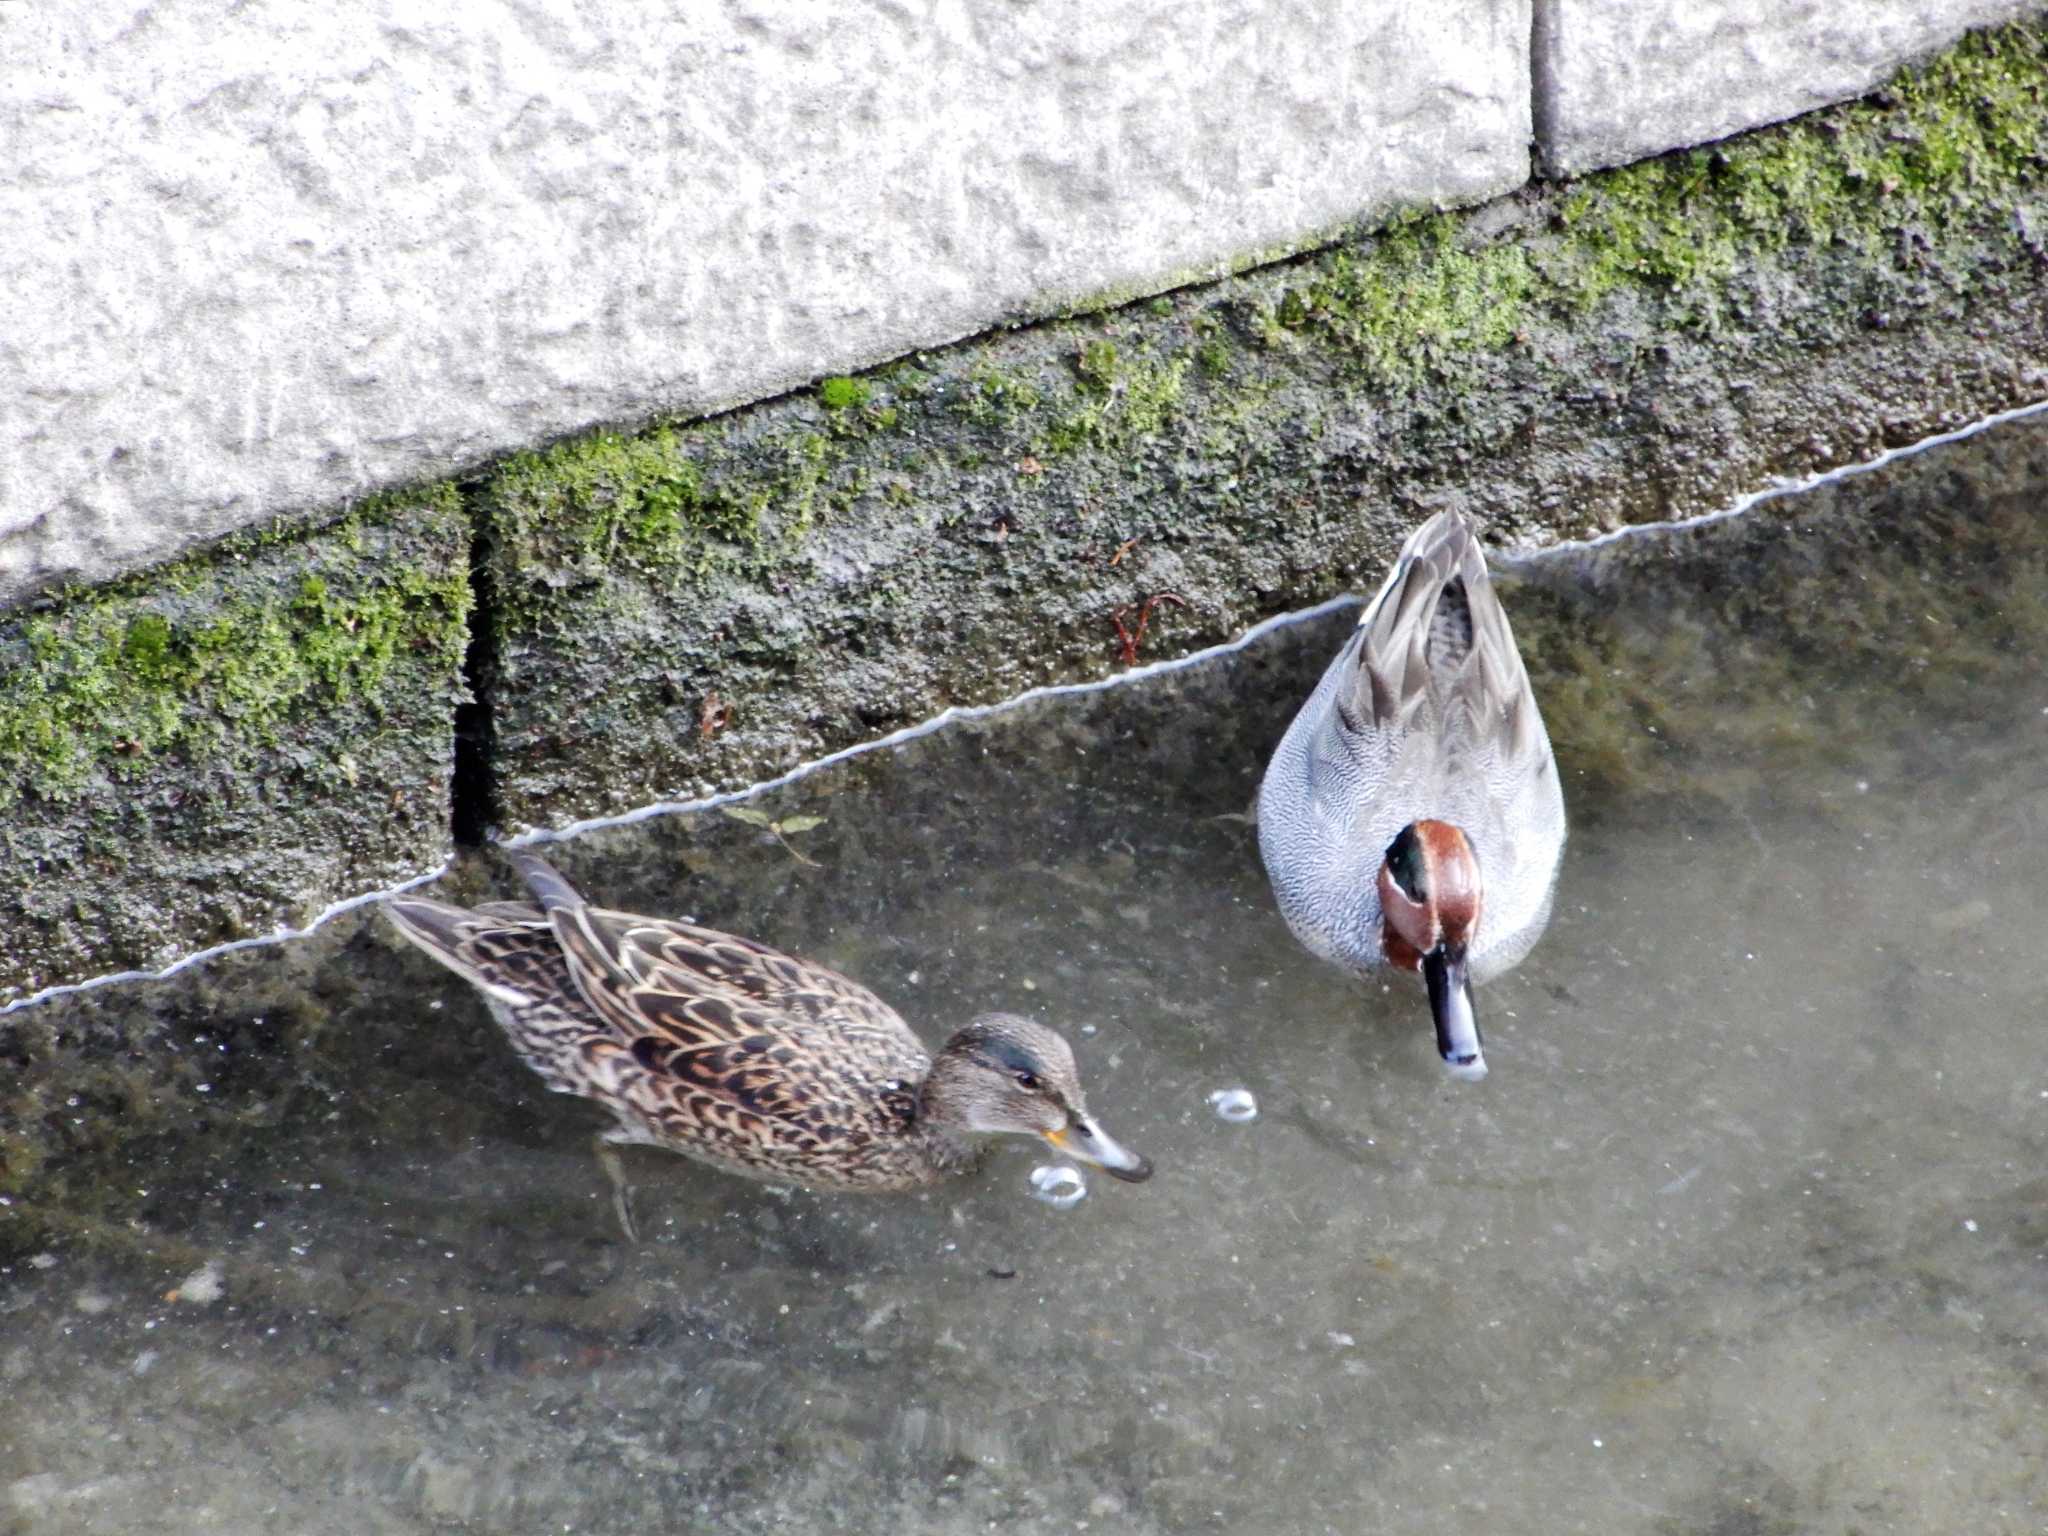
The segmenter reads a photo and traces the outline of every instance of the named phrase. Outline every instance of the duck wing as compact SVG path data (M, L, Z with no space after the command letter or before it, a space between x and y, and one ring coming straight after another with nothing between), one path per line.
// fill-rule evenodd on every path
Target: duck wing
M897 1012L868 989L844 976L751 940L692 924L591 907L545 862L523 853L515 860L541 903L576 989L656 1089L674 1098L690 1119L703 1120L719 1101L750 1116L797 1123L810 1130L872 1118L880 1099L891 1114L904 1115L931 1063L923 1048Z
M546 916L535 906L513 903L492 903L470 910L426 897L400 896L385 902L386 913L403 936L497 1001L519 1010L576 998L575 983Z

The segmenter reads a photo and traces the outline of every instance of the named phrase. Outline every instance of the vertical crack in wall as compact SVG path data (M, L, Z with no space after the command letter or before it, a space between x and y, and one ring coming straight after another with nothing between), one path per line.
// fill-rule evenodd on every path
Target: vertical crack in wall
M1531 116L1536 174L1556 178L1551 156L1556 142L1557 108L1555 59L1556 55L1559 0L1533 0L1529 59L1530 63Z
M469 700L455 709L451 795L451 833L457 847L480 847L499 818L499 792L495 750L495 695L499 655L495 581L490 560L493 532L486 502L475 482L460 486L464 510L470 525L469 576L472 597L469 636L462 669Z

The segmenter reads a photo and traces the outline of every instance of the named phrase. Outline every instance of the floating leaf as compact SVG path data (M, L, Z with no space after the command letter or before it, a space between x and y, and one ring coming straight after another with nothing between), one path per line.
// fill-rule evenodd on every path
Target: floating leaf
M821 816L804 814L774 823L774 830L784 834L795 834L809 831L825 824L826 818Z
M773 818L761 811L747 807L732 805L720 806L723 815L749 825L772 831L776 830Z

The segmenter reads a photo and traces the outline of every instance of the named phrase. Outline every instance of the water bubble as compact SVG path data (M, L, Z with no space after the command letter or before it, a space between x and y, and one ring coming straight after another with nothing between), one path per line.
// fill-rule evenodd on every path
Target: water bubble
M1219 1118L1231 1123L1244 1123L1256 1119L1258 1112L1258 1106L1252 1092L1241 1088L1218 1089L1209 1094L1207 1101Z
M1048 1164L1034 1168L1029 1178L1034 1197L1060 1210L1072 1208L1087 1196L1086 1182L1078 1170L1066 1165Z

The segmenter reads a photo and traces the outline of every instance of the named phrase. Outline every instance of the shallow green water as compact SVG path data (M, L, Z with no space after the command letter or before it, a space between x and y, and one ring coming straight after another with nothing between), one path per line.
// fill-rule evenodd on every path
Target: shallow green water
M652 819L548 850L594 899L715 922L835 964L895 1001L929 1041L991 1006L1037 1013L1075 1038L1093 1108L1161 1171L1141 1188L1100 1178L1064 1213L1028 1198L1031 1146L999 1146L977 1174L925 1199L784 1195L650 1152L629 1153L645 1245L623 1243L588 1142L602 1114L539 1090L461 983L362 919L158 983L79 995L0 1021L0 1040L55 1149L0 1213L0 1531L517 1531L2038 1532L2048 1520L2048 952L2041 940L2048 812L2048 423L2014 424L1716 525L1531 562L1507 595L1564 768L1573 826L1552 930L1520 969L1480 995L1493 1075L1470 1086L1442 1074L1418 990L1361 988L1297 950L1271 907L1244 812L1268 749L1349 621L1339 613L1135 687L1043 700L829 768L756 804L825 823L782 844L717 812ZM446 882L462 900L510 892L509 873L485 859ZM1259 1117L1227 1124L1207 1095L1248 1088Z

